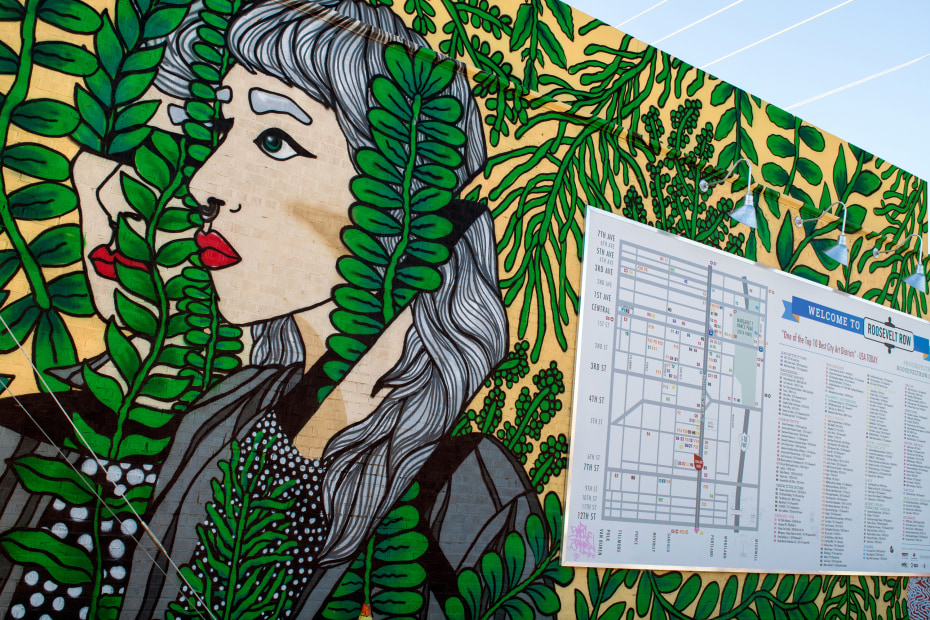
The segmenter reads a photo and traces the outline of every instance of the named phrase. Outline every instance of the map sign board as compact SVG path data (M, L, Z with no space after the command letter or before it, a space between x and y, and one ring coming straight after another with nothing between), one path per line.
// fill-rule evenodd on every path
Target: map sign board
M563 553L564 565L680 568L730 571L930 575L930 323L599 210L587 210Z

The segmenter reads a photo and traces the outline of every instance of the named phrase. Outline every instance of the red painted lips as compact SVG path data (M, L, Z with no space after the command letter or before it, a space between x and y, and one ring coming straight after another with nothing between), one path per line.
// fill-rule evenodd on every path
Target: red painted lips
M214 230L207 233L198 230L194 238L197 245L201 250L200 255L201 259L206 267L212 269L221 269L236 264L241 261L241 257L237 253L222 235Z
M148 271L148 266L144 263L129 258L117 251L111 250L107 245L100 245L88 255L96 272L103 277L112 280L116 280L116 264L117 262L125 266Z
M220 269L236 264L242 259L226 240L218 232L212 231L208 233L198 231L195 235L195 242L201 251L200 256L205 266L210 269ZM148 267L145 263L128 258L118 251L110 249L107 245L100 245L91 252L88 256L96 273L107 279L116 280L116 262L126 266L147 271Z

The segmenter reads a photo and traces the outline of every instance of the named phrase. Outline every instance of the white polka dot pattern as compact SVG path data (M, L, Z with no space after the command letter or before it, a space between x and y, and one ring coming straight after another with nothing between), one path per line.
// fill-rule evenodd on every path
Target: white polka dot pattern
M283 596L290 600L298 596L308 581L328 531L327 523L323 514L320 492L324 469L320 461L307 459L285 440L274 414L270 413L257 423L244 447L239 466L247 459L246 449L259 443L259 433L263 443L272 437L279 437L267 449L265 469L259 471L259 459L254 459L252 471L245 472L248 477L258 476L256 487L260 494L292 480L297 482L278 498L284 501L294 498L294 504L287 512L287 522L283 529L286 540L296 542L297 546L286 553L292 559L279 562L276 570L285 572L279 588L273 592L265 592L261 595L276 600ZM212 584L215 589L210 599L217 601L224 601L225 584L210 568L203 542L199 544L189 567L202 583ZM178 601L182 606L192 599L190 589L183 586ZM285 618L291 615L290 605L282 605L282 611L278 617ZM246 573L239 576L239 583L248 582L252 574ZM214 527L209 521L204 521L202 527ZM212 611L222 611L220 602ZM264 552L274 552L270 545Z

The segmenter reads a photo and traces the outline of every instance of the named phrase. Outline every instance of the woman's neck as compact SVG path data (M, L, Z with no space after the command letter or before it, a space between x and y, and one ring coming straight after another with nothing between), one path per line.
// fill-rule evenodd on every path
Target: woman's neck
M380 403L387 391L383 389L373 395L372 390L377 381L395 365L401 356L405 336L412 323L412 312L406 311L397 317L386 329L371 348L353 367L345 378L328 396L294 439L294 444L303 456L310 458L319 458L331 438L342 429L367 417ZM326 350L325 343L327 338L335 332L328 315L334 308L333 304L328 304L294 315L306 351L305 372L309 370Z

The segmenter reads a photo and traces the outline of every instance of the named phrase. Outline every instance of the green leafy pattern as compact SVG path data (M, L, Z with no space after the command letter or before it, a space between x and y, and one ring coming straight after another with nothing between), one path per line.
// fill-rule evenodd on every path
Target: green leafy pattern
M492 151L480 186L475 184L468 199L487 200L496 221L502 292L520 341L488 378L474 405L457 419L452 434L494 434L528 469L529 481L540 495L564 467L569 442L563 433L542 436L544 428L567 424L561 404L565 381L555 361L531 375L530 364L571 348L572 319L578 311L577 264L581 256L585 205L611 211L906 312L926 317L926 297L902 282L922 258L911 248L873 258L871 248L891 248L927 226L927 183L655 48L587 21L558 0L528 0L509 5L486 0L406 0L394 8L443 55L390 43L383 49L388 72L372 81L369 120L375 146L357 152L350 225L341 235L348 252L337 264L345 283L335 289L334 333L322 362L328 381L315 396L321 402L419 292L437 289L451 225L444 209L452 198L463 153L460 104L445 91L458 60L467 65ZM69 445L111 460L161 460L183 415L202 393L242 364L242 330L221 318L215 291L190 236L203 223L187 183L222 141L222 80L234 63L225 46L226 28L245 4L240 0L204 0L191 69L194 75L180 133L174 135L149 126L163 102L146 98L164 53L164 39L187 15L188 0L116 0L102 12L80 0L1 0L0 19L20 34L20 45L0 44L0 74L7 77L0 113L0 232L7 242L0 252L0 315L9 328L0 330L0 354L30 342L39 390L69 389L47 370L77 364L73 325L95 313L81 261L81 234L73 219L79 199L68 181L72 164L60 138L122 165L116 178L132 211L115 221L117 247L131 262L116 264L115 315L103 330L111 372L84 365L80 378L112 415L105 426L73 413L86 445L74 437ZM574 600L575 618L789 619L855 617L905 619L907 579L845 576L685 574L627 570L571 570L558 565L562 507L553 493L544 502L546 522L533 515L456 581L444 605L450 618L565 616L559 597ZM288 576L275 568L295 547L282 532L290 482L273 487L245 474L263 468L273 439L259 437L234 449L207 509L213 526L197 528L206 557L183 574L224 617L277 617L289 603L267 596L285 586ZM326 618L357 618L364 605L377 617L422 617L429 564L415 484L380 524L323 611ZM8 462L18 484L30 494L89 509L94 533L103 519L148 511L153 485L138 485L122 498L105 495L103 480L79 473L58 459L29 454ZM59 583L101 591L101 558L38 529L21 527L0 534L0 549L16 565L43 569ZM698 180L731 167L740 157L752 162L759 227L747 233L728 220L732 196L697 192ZM850 264L842 266L825 255L840 227L839 212L797 228L794 217L817 218L836 200L847 204ZM33 95L37 70L77 82L70 103ZM88 617L116 618L122 596L99 594ZM93 45L49 39L47 25ZM190 600L171 609L178 618L196 613ZM245 565L257 567L250 582L240 578ZM369 0L371 4L393 6L393 0Z
M407 618L419 616L424 606L423 588L427 581L427 568L424 564L429 542L421 531L421 515L415 503L420 495L420 485L416 481L383 520L359 556L350 566L322 612L322 616L330 620L357 619L365 606L375 618Z
M11 249L3 251L0 286L6 287L18 272L25 277L28 288L26 295L12 301L4 293L0 317L8 325L0 337L0 353L10 353L32 336L31 356L39 373L36 378L39 390L61 391L65 385L46 372L50 367L73 364L77 361L76 347L63 316L85 317L93 314L86 281L79 270L53 278L46 269L73 266L80 261L80 237L72 225L51 227L29 242L23 231L31 222L50 219L72 212L78 206L74 190L63 184L69 177L69 163L65 155L50 147L32 142L10 143L11 130L16 129L42 137L65 137L77 128L78 114L74 107L63 102L29 96L34 72L37 66L67 75L86 75L96 70L97 60L94 55L69 43L40 40L37 35L41 21L74 34L93 34L100 26L101 20L95 11L79 0L30 1L22 5L14 3L7 7L5 19L18 24L21 42L18 53L4 45L1 51L0 73L12 75L12 83L0 102L0 165L5 171L0 177L0 226ZM23 176L23 184L12 191L9 185L13 172Z
M182 239L163 249L162 261L176 265L188 261L181 273L168 280L166 287L169 298L178 302L169 330L172 335L182 334L185 346L166 350L164 363L181 369L179 375L190 379L190 387L179 397L176 407L182 410L224 376L242 366L238 354L243 350L241 328L229 324L220 317L217 294L191 239ZM197 29L198 40L191 45L196 61L190 66L197 78L190 85L190 97L185 103L186 122L181 126L187 140L183 142L184 162L181 170L189 180L221 142L220 121L223 117L221 96L222 80L235 63L224 43L229 20L244 6L242 0L206 0L200 13L205 23ZM197 218L179 207L167 210L160 224L162 230L171 233L188 231L201 223ZM178 193L184 206L195 211L198 205L185 183Z
M190 210L168 205L184 194L193 170L191 154L207 157L190 136L180 138L148 127L160 101L140 99L151 85L163 53L164 36L179 25L187 11L185 2L118 0L114 20L108 10L100 14L77 0L43 0L21 12L25 45L14 86L0 110L0 132L12 125L44 137L70 136L88 151L134 164L117 175L126 202L135 215L121 214L116 222L117 248L131 261L115 263L115 276L121 287L115 294L116 315L107 323L104 340L115 374L107 375L86 364L81 373L86 386L114 416L106 430L90 424L76 411L72 418L81 435L67 442L113 462L158 457L169 445L172 418L222 375L238 366L241 330L221 324L208 275L197 262L193 240L160 241L163 235L193 231L201 222ZM25 245L15 220L42 220L63 216L77 207L75 191L60 183L69 177L68 159L48 147L29 143L7 146L3 163L12 170L43 180L3 196L0 215L15 247L2 258L4 285L22 268L34 291L0 311L13 330L2 334L6 352L33 333L33 357L43 375L38 385L60 390L67 386L44 373L45 369L75 364L75 346L61 314L84 317L94 315L85 277L80 271L43 282L41 269L67 267L81 260L80 232L75 224L51 226ZM104 486L78 477L62 463L47 459L38 465L23 461L13 466L22 485L33 494L50 493L71 504L84 504L103 492ZM84 78L84 85L75 86L75 107L47 99L25 99L31 63ZM144 514L154 488L145 484L91 506L91 529L97 547L101 520L134 511ZM14 562L40 564L55 577L55 562L25 552L40 532L29 530L9 531L4 549ZM35 18L71 32L93 36L97 55L66 43L34 42ZM45 544L51 555L85 557L81 565L94 592L100 591L102 558L53 538ZM119 609L121 596L96 597L89 615L112 614ZM161 271L186 264L180 273L166 278Z
M562 407L559 395L565 391L562 374L553 361L549 367L541 370L532 379L538 391L532 396L528 387L523 387L515 404L516 418L513 424L506 420L501 429L496 433L498 437L508 449L524 463L528 460L526 455L534 449L528 439L539 439L543 427L549 423Z
M619 50L593 42L584 48L592 58L568 67L568 75L577 76L580 86L557 74L540 78L540 85L546 87L545 96L535 99L530 106L544 109L519 126L514 136L519 139L531 132L546 132L541 144L513 149L489 158L488 174L503 170L503 181L488 194L496 204L492 211L496 218L506 218L498 246L507 275L501 282L508 306L522 297L518 335L522 338L528 333L532 314L538 322L531 359L538 362L544 339L553 336L563 349L568 346L564 327L569 324L569 311L577 311L578 293L567 272L569 246L574 244L576 256L581 257L583 205L588 204L610 210L612 204L622 204L625 191L636 186L641 194L647 192L647 182L637 155L653 163L658 144L648 144L637 132L642 122L641 107L653 90L651 81L647 87L634 77L641 72L653 76L661 87L660 102L663 106L673 90L679 94L687 75L696 75L687 88L689 92L698 87L704 77L688 65L652 48L634 49L634 39L625 37ZM619 136L621 126L628 129L628 140ZM562 105L542 107L554 99ZM547 332L550 318L554 332Z
M351 254L338 259L337 268L347 283L336 288L333 295L339 308L330 317L338 332L327 340L328 358L322 367L329 381L317 391L317 400L321 402L374 342L375 338L420 291L433 291L442 283L438 267L449 258L449 250L441 241L452 232L452 223L443 215L458 181L453 171L461 165L465 135L456 125L462 114L461 104L445 92L454 75L454 64L425 49L412 53L401 44L391 44L384 47L384 58L389 74L377 76L370 87L377 105L367 113L376 147L360 149L356 154L356 165L363 173L353 179L350 190L356 202L349 209L353 224L342 231L342 240ZM390 251L388 241L396 241Z
M277 618L292 604L284 590L294 576L293 571L281 570L279 565L293 559L292 551L297 547L297 542L287 536L286 530L290 522L289 510L296 502L288 493L297 483L296 479L275 483L275 477L263 475L274 444L283 440L276 436L266 438L258 432L243 445L233 442L229 461L220 462L223 480L212 480L213 499L206 507L210 525L198 524L197 529L200 548L193 566L182 566L181 571L217 620ZM190 594L184 604L171 603L168 619L187 618L200 614L198 600Z
M482 397L484 406L479 410L469 409L461 414L453 427L452 436L460 436L475 432L490 435L496 435L506 449L512 453L521 463L527 464L529 454L533 452L538 441L539 453L528 473L532 485L540 495L551 478L558 476L567 463L568 441L564 434L552 435L541 441L543 428L550 423L562 408L561 396L565 391L562 373L554 362L534 375L531 380L538 391L531 394L529 387L521 387L514 409L516 416L514 422L502 421L507 399L503 386L511 388L530 373L527 352L529 346L526 341L518 341L512 350L488 377L484 387L490 390Z
M559 563L562 519L562 506L556 494L549 492L544 501L546 524L536 514L528 517L522 533L512 532L507 536L502 554L492 551L485 553L481 558L479 572L468 568L459 573L457 581L458 595L450 597L446 602L444 611L450 620L483 619L493 618L499 613L511 619L533 618L536 612L548 617L558 612L561 605L553 585L566 586L574 578L574 570ZM533 556L528 565L526 551L528 546Z
M530 370L527 357L528 342L524 341L518 341L513 348L490 374L484 384L484 388L490 388L489 392L483 398L483 406L478 412L473 409L466 410L458 419L453 429L452 436L460 436L470 433L477 428L478 432L490 435L498 428L502 418L502 411L505 405L506 397L502 386L506 384L506 388L511 388L528 374Z

